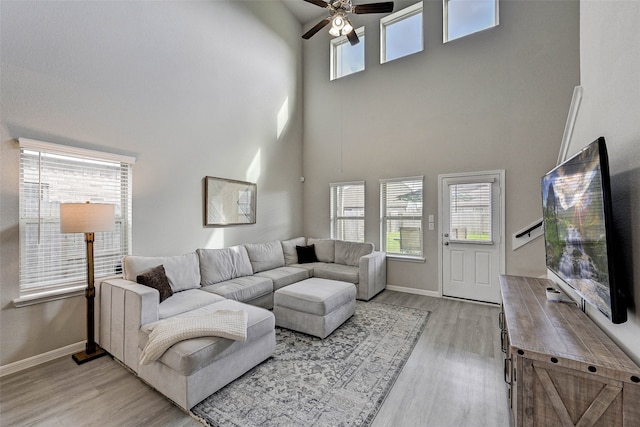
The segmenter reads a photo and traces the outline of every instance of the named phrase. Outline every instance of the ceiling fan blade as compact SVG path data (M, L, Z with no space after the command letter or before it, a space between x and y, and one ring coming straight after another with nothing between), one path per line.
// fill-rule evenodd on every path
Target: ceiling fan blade
M358 5L353 6L352 12L356 14L383 13L388 13L393 11L394 3L392 2L382 2L380 3L374 3Z
M310 38L327 25L331 22L331 18L328 17L321 21L308 31L301 37L304 39L308 39Z
M352 46L357 44L359 43L359 39L356 33L355 29L354 28L351 32L346 35L347 38Z
M329 4L322 0L303 0L305 1L312 4L316 5L323 8L326 8L328 5Z

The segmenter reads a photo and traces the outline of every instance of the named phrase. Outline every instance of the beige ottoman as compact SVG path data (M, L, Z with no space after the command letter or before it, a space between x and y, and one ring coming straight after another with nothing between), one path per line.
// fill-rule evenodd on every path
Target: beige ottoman
M276 325L285 328L324 338L330 334L345 321L355 313L356 286L354 284L340 281L317 278L310 278L279 289L274 294L274 306L273 310L276 320Z

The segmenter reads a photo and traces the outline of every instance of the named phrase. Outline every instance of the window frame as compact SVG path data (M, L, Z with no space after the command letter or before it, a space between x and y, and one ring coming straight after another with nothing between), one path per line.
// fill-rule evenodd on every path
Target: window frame
M362 43L363 55L363 64L362 69L348 74L338 75L338 71L337 48L349 42L345 34L330 40L330 81L332 81L365 71L366 67L366 52L365 45L366 41L365 36L365 26L355 29L356 33L360 40L359 44Z
M34 155L38 155L38 168L42 167L42 161L53 166L71 165L76 161L80 172L88 163L103 164L102 168L114 168L119 175L114 188L119 187L120 214L116 216L116 230L111 237L111 241L105 239L101 243L106 251L110 249L109 242L113 243L118 250L110 253L110 257L130 254L132 239L132 184L133 166L136 160L132 157L56 144L24 138L17 138L20 150L19 203L19 274L18 285L19 297L13 301L14 306L19 307L83 294L86 287L86 277L81 280L64 278L68 271L46 282L37 278L28 280L28 270L34 263L27 260L27 229L30 224L47 224L52 225L59 224L59 210L57 215L50 210L47 214L39 211L33 216L24 211L32 201L26 189L30 186L37 185L38 199L42 200L42 187L46 188L52 204L67 202L81 202L92 198L88 195L81 200L71 200L69 194L73 194L79 197L75 189L61 192L50 186L38 172L37 183L26 177L25 166ZM44 238L53 244L59 246L58 252L53 253L62 259L67 248L73 253L82 253L85 264L86 245L83 235L65 234L57 245L56 240L61 234L42 234L38 230L38 239ZM95 198L96 190L100 196L109 195L103 190L97 190L94 186L91 191ZM113 275L96 275L96 279L117 276L115 269ZM36 257L45 256L36 252ZM75 167L68 167L71 172Z
M448 29L449 25L448 20L448 3L452 0L443 0L443 43L446 43L463 38L473 34L493 28L497 27L499 24L499 0L493 0L495 5L494 18L494 25L478 30L453 38L449 38L448 33Z
M386 16L380 19L380 64L388 63L389 62L424 51L424 9L423 0L399 11ZM420 42L420 49L414 52L388 60L386 56L387 51L386 46L386 33L387 27L404 20L419 14L422 14L422 24Z
M330 234L332 239L355 241L362 242L366 242L366 188L365 181L352 181L348 182L330 183ZM339 188L352 187L356 186L362 186L362 215L356 216L338 215L337 193ZM363 231L362 236L362 240L345 239L344 234L339 232L339 225L345 221L362 221L362 225Z
M475 180L467 180L463 179L449 183L448 192L449 207L447 205L449 220L449 230L444 231L449 234L449 241L454 243L463 244L481 244L492 245L496 244L493 223L494 214L493 197L494 186L495 180L491 178L485 179L480 178ZM459 228L454 226L460 224L460 220L465 220L465 224L469 224L474 226L472 235L476 234L478 230L487 232L488 239L475 239L467 237L468 227ZM473 193L479 194L481 198L471 199L464 197L458 199L458 187L467 187L468 194ZM488 215L488 225L483 227L476 222L477 218L485 219L480 223L485 223ZM473 200L477 204L464 206L464 200ZM463 230L465 236L459 237L459 230ZM452 190L456 190L456 196L452 198ZM475 191L470 188L476 187Z
M415 176L413 177L408 177L385 179L380 179L380 245L381 251L387 252L387 257L420 262L425 262L424 249L424 176ZM388 184L399 183L413 183L417 181L420 182L421 199L420 204L420 215L388 215L387 210L386 197ZM387 237L388 221L404 221L402 220L416 221L420 221L420 251L416 254L406 254L399 252L390 252L387 246Z

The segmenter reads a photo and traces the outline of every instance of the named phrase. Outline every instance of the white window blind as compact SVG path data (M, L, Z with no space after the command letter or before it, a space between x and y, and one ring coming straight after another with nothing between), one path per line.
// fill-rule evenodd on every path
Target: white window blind
M339 183L334 183L330 184L331 225L331 238L336 239L360 242L365 242L365 184L362 180L357 182Z
M411 257L423 257L423 251L423 177L412 177L386 180L380 180L381 208L381 219L382 237L381 246L387 254Z
M30 140L20 138L20 199L19 204L20 220L19 224L20 242L20 275L19 280L21 293L67 286L86 282L86 244L82 233L60 234L59 209L61 203L81 203L85 202L114 204L116 220L114 232L96 232L94 245L95 277L102 277L121 273L121 257L130 253L131 239L131 195L133 158Z
M449 185L450 217L450 228L449 233L451 241L466 242L484 242L489 243L493 241L492 230L492 183L461 183Z

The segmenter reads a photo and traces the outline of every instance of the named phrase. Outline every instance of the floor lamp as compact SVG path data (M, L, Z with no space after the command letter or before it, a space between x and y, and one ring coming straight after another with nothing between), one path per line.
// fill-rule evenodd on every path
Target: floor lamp
M113 231L115 226L114 204L88 203L64 203L60 205L60 233L84 233L86 245L87 273L87 286L85 294L87 302L87 341L85 351L80 352L72 355L73 360L78 364L82 364L108 354L95 343L94 336L95 331L94 322L94 301L95 297L94 276L94 259L93 252L94 232Z

